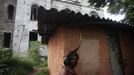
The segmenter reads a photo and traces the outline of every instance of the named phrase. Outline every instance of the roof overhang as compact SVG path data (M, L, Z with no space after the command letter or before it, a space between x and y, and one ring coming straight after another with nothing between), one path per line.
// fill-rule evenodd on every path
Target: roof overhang
M68 9L65 9L60 11L56 10L58 9L52 8L48 10L41 6L40 6L38 10L38 30L40 35L43 35L44 38L42 39L48 39L49 37L53 32L56 28L57 26L64 25L80 25L84 26L97 25L102 26L107 28L111 28L115 30L120 30L133 31L134 28L133 25L123 23L114 21L109 19L102 18L93 16L88 16L88 14L83 15L79 12L75 13L75 12Z

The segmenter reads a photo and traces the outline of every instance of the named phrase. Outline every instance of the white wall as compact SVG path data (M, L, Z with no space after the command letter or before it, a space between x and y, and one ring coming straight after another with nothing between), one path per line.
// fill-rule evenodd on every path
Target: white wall
M33 30L37 30L37 21L32 21L30 20L31 12L31 7L33 4L37 4L39 6L43 6L47 7L50 6L50 2L49 0L45 1L47 0L18 0L17 3L16 11L15 24L13 39L13 50L15 54L21 56L25 56L27 55L27 51L29 48L29 32ZM47 3L48 3L48 5L44 4Z
M94 11L98 13L99 17L102 17L100 18L104 17L104 12L101 8L101 10L94 9L93 7L89 6L89 3L87 3L87 0L82 0L82 3L81 1L80 5L75 4L71 4L59 1L53 1L52 4L52 8L57 8L59 11L64 9L69 8L69 9L74 11L77 12L75 13L80 12L84 15L85 14L89 14L87 15L91 16L90 13L92 11Z

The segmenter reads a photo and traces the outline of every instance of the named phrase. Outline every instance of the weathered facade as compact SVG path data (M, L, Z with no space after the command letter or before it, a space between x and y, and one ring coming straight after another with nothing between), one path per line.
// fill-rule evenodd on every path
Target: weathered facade
M86 2L89 0L5 0L3 1L4 0L0 1L0 29L0 36L3 36L1 37L0 38L0 47L4 47L8 48L3 44L7 44L9 49L10 48L14 49L13 50L15 55L16 54L21 56L25 56L27 55L27 51L29 48L29 43L31 36L35 35L35 37L36 35L39 41L41 38L37 33L37 13L39 6L42 6L47 9L53 8L57 8L59 11L63 9L70 9L75 11L76 12L81 12L83 14L87 13L89 15L94 15L102 17L104 17L103 10L101 9L97 10L91 7L88 6L90 5ZM7 36L8 37L8 36L12 37L8 40L7 39L7 38L3 38ZM11 9L10 7L8 11L8 5L11 5ZM2 41L5 39L7 40L8 41ZM7 16L10 15L9 17ZM10 47L9 46L10 43ZM10 12L12 13L9 13ZM5 42L7 43L4 43Z
M66 56L69 51L74 50L78 45L80 39L81 41L80 47L78 51L79 57L81 59L79 59L77 67L75 69L78 74L79 75L133 75L134 73L133 69L134 65L134 60L133 56L134 50L133 44L134 44L134 29L133 25L126 24L117 22L107 19L97 17L93 16L83 15L79 12L78 13L74 13L74 11L67 11L65 10L59 11L55 9L46 10L45 8L41 7L40 6L39 13L44 15L39 15L38 22L38 26L39 26L38 30L40 34L40 35L44 36L44 39L45 43L48 43L48 62L49 74L52 75L59 75L61 70L63 66L63 62L64 56Z
M14 53L16 55L22 56L26 56L29 48L29 43L32 39L32 41L37 40L41 39L40 38L37 32L37 15L38 7L41 6L45 6L46 1L44 0L17 0L16 14L15 19L14 29L13 42L12 44Z
M15 13L16 9L16 0L1 0L0 3L0 49L2 47L11 48L12 46L11 42L12 43L13 30L14 30L15 17L16 11Z

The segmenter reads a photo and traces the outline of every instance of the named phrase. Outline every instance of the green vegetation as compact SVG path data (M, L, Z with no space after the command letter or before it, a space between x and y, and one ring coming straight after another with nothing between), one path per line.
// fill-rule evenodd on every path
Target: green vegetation
M0 49L0 75L2 74L3 75L26 75L30 73L30 71L31 73L33 69L39 69L39 70L36 75L48 75L47 62L47 60L43 61L41 61L39 53L39 47L40 43L35 41L31 41L33 42L30 42L29 55L29 56L24 58L24 57L13 56L12 54L12 50L6 49Z
M40 47L41 43L36 41L31 41L30 44L29 53L29 57L34 64L34 68L37 69L39 69L37 73L35 74L38 75L48 75L48 70L47 66L48 66L47 62L47 58L45 61L41 61L39 53L39 45Z
M42 60L41 64L35 66L35 68L44 68L45 66L45 69L48 65L48 63L47 59L43 61Z
M31 71L33 67L33 64L29 61L25 59L17 57L12 57L12 55L11 50L1 49L0 50L0 74L5 75L25 75Z
M34 63L35 66L41 64L41 61L39 53L39 48L40 42L35 41L31 41L30 43L29 50L29 57L27 58L31 59L32 63Z
M11 70L9 70L9 74L7 75L25 75L29 73L31 70L32 72L33 65L30 61L20 58L11 58L13 59L9 60L3 64L6 64L11 67Z
M41 69L40 71L35 74L37 75L48 75L48 69Z
M0 50L0 63L4 62L10 59L11 59L12 55L11 50L7 49L3 49L5 48L1 49Z
M126 14L124 21L124 22L128 22L134 24L134 0L89 0L90 5L94 5L93 6L98 8L102 8L106 6L108 7L108 11L113 14L122 14L122 13Z

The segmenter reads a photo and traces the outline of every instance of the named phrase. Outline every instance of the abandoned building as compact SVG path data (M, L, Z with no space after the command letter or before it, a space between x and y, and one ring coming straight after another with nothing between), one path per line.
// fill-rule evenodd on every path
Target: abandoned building
M16 6L16 0L1 0L0 3L0 48L4 47L7 48L11 48L12 38L13 40L12 35L13 37L13 32L15 20L15 16Z
M48 44L48 63L49 75L59 75L60 72L63 66L63 60L66 55L69 51L74 50L78 45L80 39L81 41L80 47L78 51L79 57L78 66L77 64L76 70L78 75L134 75L134 60L133 56L134 50L134 26L129 24L126 24L114 21L107 19L94 16L89 16L86 14L84 15L79 12L72 11L68 9L63 9L65 10L59 11L54 8L48 10L44 7L40 7L38 13L38 27L39 34L43 36L43 42Z
M37 18L38 14L37 13L39 6L42 6L46 8L46 9L55 8L59 10L65 9L68 8L75 11L76 12L81 12L83 14L87 13L89 15L94 15L102 17L104 17L104 14L102 9L95 9L88 4L87 1L89 0L1 0L0 3L0 37L0 47L9 48L13 48L11 49L15 52L13 53L16 54L20 56L25 56L27 55L27 51L29 48L29 41L36 40L40 41L41 40L41 36L38 35L37 30L38 27L37 22Z

